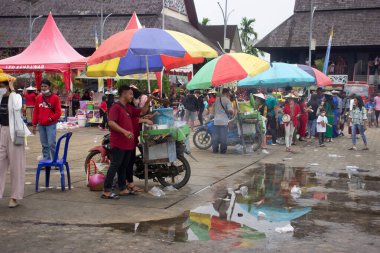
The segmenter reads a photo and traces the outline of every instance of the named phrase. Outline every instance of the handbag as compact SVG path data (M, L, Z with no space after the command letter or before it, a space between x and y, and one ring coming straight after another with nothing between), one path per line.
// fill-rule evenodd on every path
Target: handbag
M19 146L24 145L25 143L25 127L23 123L22 124L22 131L21 129L17 129L16 125L17 125L16 123L15 110L13 110L14 122L14 139L13 141L14 145Z

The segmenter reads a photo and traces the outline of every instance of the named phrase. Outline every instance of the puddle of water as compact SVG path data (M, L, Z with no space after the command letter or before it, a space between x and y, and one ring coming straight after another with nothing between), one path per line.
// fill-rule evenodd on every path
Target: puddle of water
M380 213L380 203L379 199L380 191L380 177L372 177L359 171L355 174L313 172L303 167L289 167L283 164L266 164L261 167L255 168L245 175L244 179L251 178L240 185L249 187L247 193L241 194L239 189L230 189L216 192L217 196L213 203L185 212L179 217L169 219L128 224L117 224L105 225L115 229L172 242L205 241L226 241L233 247L249 247L264 241L279 242L292 238L297 239L309 236L321 236L330 229L323 225L317 225L322 222L329 223L351 224L359 231L374 235L380 235L379 221ZM291 227L295 230L282 234L275 232L280 228ZM295 194L294 189L297 189L297 198Z

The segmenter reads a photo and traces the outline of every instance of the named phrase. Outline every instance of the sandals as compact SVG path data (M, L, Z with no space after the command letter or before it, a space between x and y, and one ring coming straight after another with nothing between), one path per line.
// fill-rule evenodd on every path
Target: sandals
M144 190L136 186L137 185L132 184L132 187L131 184L129 184L128 187L127 187L130 192L144 192Z
M368 147L364 147L362 150L365 151L370 149Z
M115 199L120 199L119 195L115 194L116 193L112 193L109 195L105 195L104 192L101 196L102 199L113 199L117 200Z
M119 195L122 196L135 195L135 193L127 188L128 189L126 189L122 191L120 191Z
M352 147L347 150L357 150L357 148L356 147Z

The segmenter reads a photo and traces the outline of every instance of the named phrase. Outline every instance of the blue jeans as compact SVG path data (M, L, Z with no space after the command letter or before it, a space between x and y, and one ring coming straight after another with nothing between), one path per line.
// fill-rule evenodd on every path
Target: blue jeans
M56 143L56 124L51 124L53 125L45 126L40 125L38 126L39 128L40 140L42 147L43 159L46 160L51 160L54 158Z
M221 153L226 153L227 149L227 140L228 130L228 126L215 126L216 125L213 126L214 130L212 137L212 145L213 151L214 153L218 153L219 150L220 152ZM220 151L219 148L219 143L220 145Z
M316 133L317 121L317 119L313 119L315 120L308 120L307 127L309 135L310 136L311 136L315 137Z
M357 124L353 124L352 127L352 141L353 145L356 145L356 133L358 128L359 130L359 131L365 145L367 145L367 142L366 137L364 131L364 126L362 125Z

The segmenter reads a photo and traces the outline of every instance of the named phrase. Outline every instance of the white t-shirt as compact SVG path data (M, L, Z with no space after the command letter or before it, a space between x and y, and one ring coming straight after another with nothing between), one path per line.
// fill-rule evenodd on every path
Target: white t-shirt
M326 132L326 128L328 121L327 117L325 116L323 116L319 115L317 119L317 131L318 133L322 132L320 133L324 133Z

